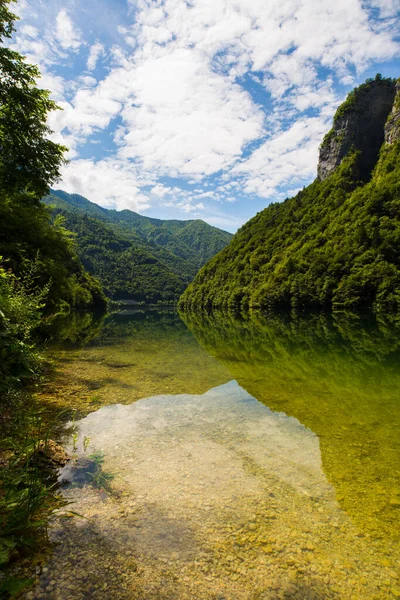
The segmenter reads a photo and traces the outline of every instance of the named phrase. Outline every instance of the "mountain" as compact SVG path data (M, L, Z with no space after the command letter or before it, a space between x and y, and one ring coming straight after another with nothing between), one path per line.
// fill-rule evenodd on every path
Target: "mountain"
M107 295L113 299L148 303L167 302L175 302L201 267L230 241L232 234L213 227L200 220L181 221L177 220L163 220L146 217L129 210L118 211L105 209L77 194L69 194L61 190L53 191L43 199L44 203L52 207L53 218L62 217L64 226L76 235L77 251L80 259L88 272L99 278Z
M28 295L37 293L41 290L45 291L42 302L38 302L38 309L46 307L46 311L51 313L66 312L68 307L79 308L105 308L106 299L98 281L85 270L78 257L69 235L63 228L51 223L48 212L39 199L28 193L9 195L3 193L0 199L0 269L10 270L16 278L14 281L15 291L26 289ZM0 300L5 301L1 293Z
M235 311L252 309L318 307L342 309L372 308L377 311L393 312L400 309L400 82L378 76L373 80L369 80L351 93L335 114L332 128L321 144L317 179L293 198L270 205L245 224L222 252L203 267L181 297L179 305L182 310L210 310L217 308Z

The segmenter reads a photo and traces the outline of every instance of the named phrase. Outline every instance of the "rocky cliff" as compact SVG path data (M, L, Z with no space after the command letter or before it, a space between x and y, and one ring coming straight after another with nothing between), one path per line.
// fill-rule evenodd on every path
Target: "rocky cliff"
M322 307L335 310L372 309L380 313L400 313L400 200L399 196L400 168L400 84L394 80L378 78L368 81L352 92L336 113L332 129L322 144L318 178L294 197L280 203L271 204L245 224L226 247L203 267L181 297L179 305L182 310L221 310L233 312L290 308Z
M399 140L400 140L400 78L396 84L396 94L391 113L390 113L385 126L385 143L392 144Z
M322 182L337 168L353 148L360 152L358 164L360 180L368 180L377 161L380 148L385 140L393 139L400 136L399 115L391 117L397 103L397 113L400 113L400 102L395 102L396 92L396 84L394 80L381 78L377 76L375 80L369 80L351 92L335 114L332 128L325 137L321 145L320 150L318 169L318 177ZM390 120L393 124L391 128L385 127L391 112Z

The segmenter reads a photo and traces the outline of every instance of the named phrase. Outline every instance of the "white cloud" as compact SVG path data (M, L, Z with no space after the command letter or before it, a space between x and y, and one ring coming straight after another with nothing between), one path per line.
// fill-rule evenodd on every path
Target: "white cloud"
M398 0L370 0L369 5L371 7L378 8L382 17L398 17L400 12Z
M239 156L244 145L259 136L262 130L263 114L252 102L248 93L228 78L213 72L202 54L197 51L175 47L172 49L160 49L158 55L147 59L142 56L137 57L132 77L133 103L125 107L121 113L127 130L121 146L120 155L126 158L140 159L145 169L157 169L160 173L202 176L227 168Z
M74 25L70 17L65 9L62 9L58 14L56 20L55 38L60 45L65 50L72 50L74 51L78 50L82 43L79 30Z
M27 36L28 38L35 39L39 36L39 32L37 28L30 25L24 25L26 26L21 27L20 32L23 36Z
M69 193L77 193L82 195L104 207L122 209L128 209L136 211L144 211L150 206L146 195L142 193L140 186L148 182L139 182L139 178L136 172L129 164L111 159L105 159L97 162L90 160L76 160L64 167L62 179L62 188Z
M165 196L170 193L170 188L168 188L160 184L158 184L152 188L150 193L155 196L162 198Z
M187 201L178 202L175 206L185 213L191 213L195 212L199 210L204 210L205 208L203 204L202 203L198 203L194 205Z
M105 50L104 46L100 42L96 42L96 43L92 45L90 49L89 54L87 61L87 69L91 71L95 69L98 59L104 54Z
M247 159L233 169L233 173L243 176L244 188L245 192L267 198L273 196L278 188L283 185L292 186L299 182L308 180L315 174L318 157L318 149L323 135L327 130L328 125L327 120L319 117L314 117L295 122L290 128L281 132L273 138L269 139Z
M163 204L191 214L201 210L210 215L210 205L236 202L244 194L273 198L284 185L293 191L315 175L319 143L330 126L331 116L345 92L336 84L351 86L362 79L361 73L374 62L382 62L399 55L398 32L398 0L244 0L156 0L131 0L132 11L122 20L113 17L114 32L107 32L105 12L100 30L85 3L85 22L81 3L54 1L47 22L44 0L24 0L16 47L42 68L44 87L49 87L65 111L51 114L50 123L56 138L70 146L72 162L66 169L63 185L104 204L109 203L119 207L143 207ZM79 152L95 133L106 131L114 145L106 144L104 150L113 154L111 159L79 160ZM160 184L160 177L179 177L197 188L191 195L187 190ZM95 69L101 56L108 71L101 81L87 75ZM211 217L220 221L226 218L222 213ZM56 71L61 60L64 70ZM147 184L152 191L142 191Z
M198 0L189 5L177 0L166 0L161 3L137 2L136 6L140 9L134 31L138 46L131 67L133 100L121 111L126 133L119 138L121 157L140 161L144 169L164 175L191 177L199 180L218 171L229 173L241 155L246 144L264 135L262 113L244 89L235 81L236 76L251 70L263 71L265 86L279 104L272 116L268 115L267 126L270 134L277 130L278 139L283 140L280 124L291 114L312 108L319 111L325 128L338 100L332 88L335 74L342 79L350 76L348 68L362 69L372 60L383 60L393 55L398 47L387 30L374 31L368 19L369 15L358 0L339 0L334 4L329 0L300 0L294 5L290 0L234 0ZM306 169L303 161L314 156L324 131L319 129L305 147L291 152L290 161L296 177L315 172L315 161ZM320 67L328 68L331 74L326 81L320 81ZM290 175L285 168L279 168L284 182ZM278 108L283 101L281 115Z

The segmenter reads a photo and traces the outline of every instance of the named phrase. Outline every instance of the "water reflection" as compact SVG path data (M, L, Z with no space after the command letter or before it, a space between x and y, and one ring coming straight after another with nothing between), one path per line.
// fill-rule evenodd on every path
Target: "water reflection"
M59 367L52 391L62 390L64 401L79 408L78 431L70 446L76 455L61 476L80 519L55 519L50 536L57 544L52 559L41 574L32 598L82 599L173 600L355 599L400 598L399 583L399 418L398 407L400 339L395 328L320 317L238 321L226 319L188 320L189 331L175 313L119 315L106 320L100 335L81 348L78 343L58 351Z
M74 441L76 458L60 473L75 508L85 519L79 526L56 523L51 534L63 543L56 551L48 574L41 578L41 592L53 591L56 582L59 599L80 598L81 586L89 597L101 598L105 588L109 598L230 599L297 598L373 598L386 589L385 578L390 577L391 562L382 565L382 548L362 536L336 501L334 488L329 484L322 470L318 437L294 418L272 411L232 381L200 395L163 395L144 399L129 405L110 405L92 413L77 423L79 435ZM103 457L105 473L112 474L112 486L106 489L93 480L95 455ZM95 564L87 571L97 546L108 548L106 563L97 551ZM130 569L120 565L122 557L129 557ZM112 576L115 570L123 576L121 580ZM86 487L82 478L82 470L86 476ZM352 595L348 590L350 574ZM100 574L102 585L97 587Z
M74 346L84 346L88 344L101 333L107 316L104 312L100 313L91 313L87 312L71 311L70 313L64 314L60 314L52 318L49 322L45 322L44 329L45 335L52 340L53 346L61 347Z
M295 417L319 437L323 467L328 479L335 487L340 504L360 529L377 537L392 537L399 541L400 529L400 333L397 327L363 322L358 318L342 316L331 319L322 315L290 319L286 316L272 316L263 319L255 318L244 321L219 317L200 320L194 316L187 320L188 325L204 348L218 358L242 387L274 411L284 411L287 415Z
M52 352L55 365L55 374L44 387L41 397L42 402L69 415L76 410L76 418L81 417L105 405L116 403L127 404L144 397L165 393L201 393L230 380L229 371L202 349L174 310L150 311L133 310L111 315L102 320L100 329L96 320L90 315L80 317L72 315L60 322L66 342L56 344ZM79 324L84 326L79 330Z

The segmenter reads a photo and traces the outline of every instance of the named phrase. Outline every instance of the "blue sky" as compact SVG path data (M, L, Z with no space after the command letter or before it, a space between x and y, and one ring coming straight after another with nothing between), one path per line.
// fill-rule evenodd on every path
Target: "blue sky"
M400 77L400 0L161 0L20 0L14 9L21 16L12 45L32 62L39 64L43 76L39 86L49 89L63 110L52 113L48 119L56 140L69 147L69 161L56 188L83 195L107 208L128 209L161 218L201 218L214 225L233 231L270 203L290 196L315 178L319 144L330 127L332 115L349 90L378 72L389 77Z

